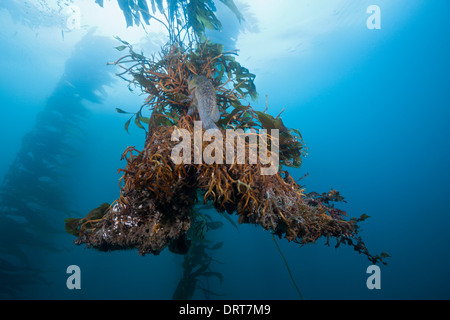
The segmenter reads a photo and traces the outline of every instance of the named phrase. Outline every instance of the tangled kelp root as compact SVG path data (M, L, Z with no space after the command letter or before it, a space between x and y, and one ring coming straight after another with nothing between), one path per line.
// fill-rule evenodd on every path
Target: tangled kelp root
M279 236L301 244L312 243L322 237L337 239L337 246L341 243L351 245L374 261L382 260L379 256L373 257L367 252L363 243L357 236L357 218L346 222L344 212L334 208L332 202L342 200L338 192L332 191L326 195L304 194L302 189L286 172L268 176L261 174L262 163L253 164L174 164L171 158L173 148L179 143L172 141L172 134L177 127L157 126L149 133L144 151L140 152L133 148L128 148L122 156L127 162L126 168L119 171L124 173L120 183L121 197L101 219L85 222L79 226L79 237L75 242L104 251L137 248L140 254L159 254L167 245L171 250L188 245L187 232L190 227L193 208L200 192L205 203L211 201L218 211L232 213L236 212L239 217L239 222L257 224ZM179 128L193 133L193 120L189 117L183 117L179 123ZM203 141L203 150L208 145ZM236 139L233 149L237 150ZM246 151L249 146L246 140Z
M157 196L150 186L161 177L158 170L168 170L152 157L148 158L148 152L143 152L138 155L127 159L129 164L126 170L126 182L121 191L121 196L105 215L102 219L87 222L79 227L80 237L76 240L75 244L85 244L89 247L104 251L138 248L139 254L143 255L151 253L157 255L165 248L170 245L172 251L179 253L184 253L188 250L179 248L185 246L185 235L191 226L191 212L196 195L193 191L183 185L162 180L167 187L167 192ZM153 180L146 175L151 172L156 174ZM135 149L129 148L124 155L125 157Z
M88 248L93 248L103 251L108 251L137 248L140 255L151 253L156 255L169 245L177 249L186 240L183 236L190 228L191 221L189 213L182 210L174 211L170 214L164 213L156 208L154 201L148 200L146 206L130 207L128 210L116 203L105 216L100 220L89 223L89 226L80 230L81 236L74 242L77 244L86 244Z

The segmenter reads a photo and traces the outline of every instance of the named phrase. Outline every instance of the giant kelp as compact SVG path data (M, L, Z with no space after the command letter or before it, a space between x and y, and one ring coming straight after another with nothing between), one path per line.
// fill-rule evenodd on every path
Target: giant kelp
M70 200L70 186L67 182L68 169L82 150L74 147L77 141L81 141L81 134L87 111L82 101L86 100L97 103L102 102L102 88L113 81L111 70L106 67L103 57L114 44L110 39L94 35L91 30L75 47L72 55L66 62L64 72L54 90L46 101L33 126L28 133L24 135L19 151L4 177L0 190L0 264L9 267L0 271L0 293L14 297L17 290L26 285L41 281L42 277L37 276L38 271L32 268L33 263L30 259L27 248L52 252L62 249L52 241L55 235L61 231L59 222L61 215L75 215ZM15 272L11 266L15 266Z
M192 35L200 39L204 39L206 29L217 30L222 30L222 25L215 13L216 7L213 0L117 0L118 5L122 11L126 21L127 27L135 25L149 24L153 20L164 25L169 34L170 41L173 42L180 40L182 31L186 37L191 38ZM219 0L232 11L240 22L245 18L237 7L233 0ZM95 0L95 3L103 7L103 0ZM156 15L164 15L165 21L158 19Z

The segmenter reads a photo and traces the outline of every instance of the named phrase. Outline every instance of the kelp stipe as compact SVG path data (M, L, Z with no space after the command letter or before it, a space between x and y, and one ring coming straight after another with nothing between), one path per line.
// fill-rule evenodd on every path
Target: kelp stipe
M305 300L305 299L299 288L296 283L291 271L288 263L283 253L276 240L274 234L272 238L285 264L290 277L293 284L301 299L301 300Z

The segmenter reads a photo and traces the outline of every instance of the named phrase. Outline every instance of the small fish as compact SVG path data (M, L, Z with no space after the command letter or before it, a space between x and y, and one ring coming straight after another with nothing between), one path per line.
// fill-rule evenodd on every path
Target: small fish
M216 124L220 119L220 114L217 105L215 88L212 84L206 77L198 75L190 75L188 79L188 88L191 94L190 96L192 100L191 105L188 112L188 115L193 115L196 109L198 110L202 124L205 130L213 129L215 130L219 130Z

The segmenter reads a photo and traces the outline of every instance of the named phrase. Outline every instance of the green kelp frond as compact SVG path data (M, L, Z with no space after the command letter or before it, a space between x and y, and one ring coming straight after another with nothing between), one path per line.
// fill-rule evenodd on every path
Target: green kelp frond
M187 34L191 33L199 39L205 40L205 33L206 29L215 30L222 30L222 25L216 15L216 8L214 0L129 0L125 1L121 0L117 0L119 6L123 13L128 27L139 26L144 23L150 25L152 20L164 25L169 33L170 39L174 40L176 39L181 40L181 33L185 32ZM219 0L224 4L234 13L239 22L243 21L244 17L237 7L233 0ZM103 0L94 0L97 4L103 7ZM157 17L163 16L163 18L158 19Z

